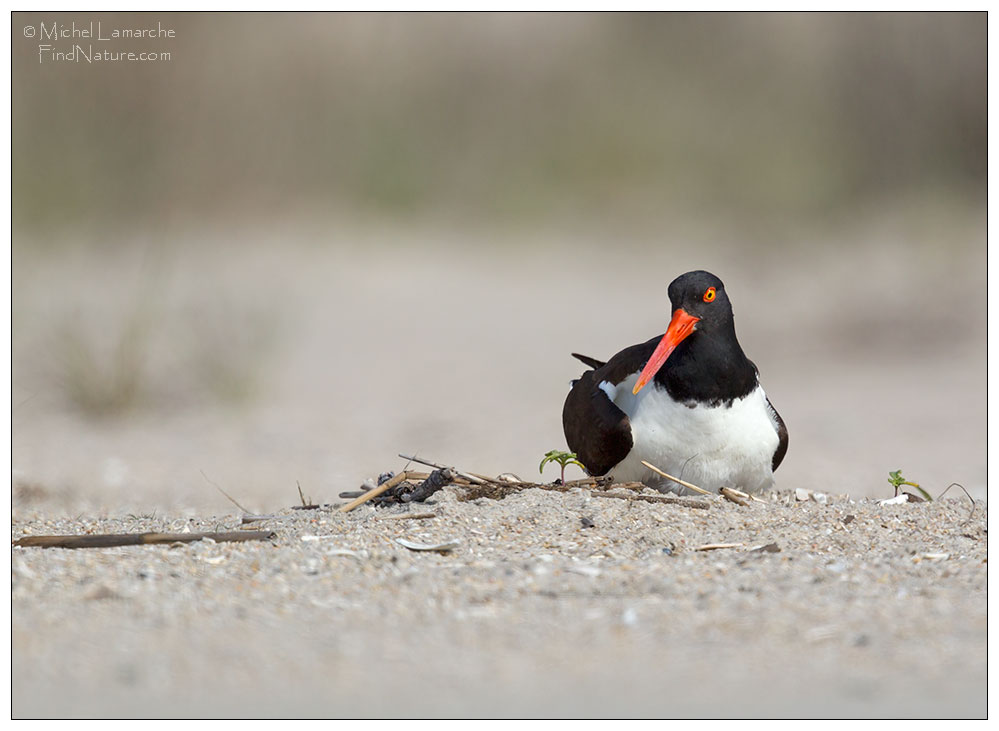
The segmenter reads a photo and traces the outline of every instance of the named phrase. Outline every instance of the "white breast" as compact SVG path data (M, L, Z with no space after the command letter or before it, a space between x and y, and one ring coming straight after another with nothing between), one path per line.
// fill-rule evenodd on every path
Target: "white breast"
M667 473L716 493L722 485L755 493L773 486L772 460L780 439L768 411L766 394L760 386L743 398L734 400L731 405L689 407L672 399L665 390L649 384L636 396L631 393L638 373L615 386L603 381L599 386L630 418L634 446L629 455L608 473L617 481L640 481L673 489L679 487L658 477L640 463L644 459Z

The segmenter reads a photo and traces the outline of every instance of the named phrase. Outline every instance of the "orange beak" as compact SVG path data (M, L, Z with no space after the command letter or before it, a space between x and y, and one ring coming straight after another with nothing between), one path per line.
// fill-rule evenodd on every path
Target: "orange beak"
M637 394L654 376L667 360L677 346L694 331L696 324L700 319L690 315L683 310L678 308L674 313L666 333L647 362L633 389L633 394Z

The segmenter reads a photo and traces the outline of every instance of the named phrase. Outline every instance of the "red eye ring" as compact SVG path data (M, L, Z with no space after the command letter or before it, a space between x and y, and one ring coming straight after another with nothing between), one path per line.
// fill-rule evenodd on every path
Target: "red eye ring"
M703 296L703 302L711 302L715 299L716 291L715 287L709 287L705 292Z

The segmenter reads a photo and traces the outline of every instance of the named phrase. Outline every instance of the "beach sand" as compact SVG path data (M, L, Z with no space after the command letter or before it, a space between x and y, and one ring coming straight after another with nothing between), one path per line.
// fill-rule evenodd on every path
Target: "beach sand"
M979 717L986 716L986 508L965 498L899 506L832 496L825 505L778 493L744 507L713 497L707 510L596 497L581 488L565 493L533 489L498 500L459 501L460 488L447 488L423 504L337 510L291 511L254 526L275 532L271 541L84 549L13 549L13 715L17 717L83 716L582 717L800 716ZM13 534L237 530L240 516L231 513L200 520L168 516L15 522ZM449 552L416 552L393 542L399 538L426 545L457 541ZM711 543L732 547L698 551ZM405 520L404 513L435 517Z
M608 231L480 237L445 231L390 231L332 227L316 232L201 233L167 246L17 246L13 263L12 540L31 534L235 529L241 513L216 485L250 511L283 516L263 525L277 534L272 541L78 550L12 549L12 712L14 717L101 716L984 716L986 712L986 385L984 229L975 215L966 227L946 226L951 247L938 247L934 231L870 227L790 247L733 247L720 234L678 231L615 242L609 258ZM299 491L324 504L382 471L402 469L401 451L488 475L511 471L535 481L543 453L564 446L559 415L569 381L581 371L571 350L602 358L663 331L668 320L667 283L694 267L713 270L728 284L740 340L791 432L788 456L776 475L778 492L746 507L715 499L707 511L534 489L499 500L464 501L449 487L421 506L295 512ZM956 487L933 503L889 505L888 471L900 469L936 497L957 481L977 500L976 506ZM392 541L400 536L418 542L458 541L451 553L413 552ZM827 504L793 499L798 487L829 495ZM426 519L386 519L407 509L436 515ZM729 549L695 550L711 543L740 544Z

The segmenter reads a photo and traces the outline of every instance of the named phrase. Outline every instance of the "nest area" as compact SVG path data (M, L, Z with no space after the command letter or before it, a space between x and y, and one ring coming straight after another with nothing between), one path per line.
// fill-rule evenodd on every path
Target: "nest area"
M706 501L655 494L642 494L648 486L638 482L614 483L609 478L589 477L565 482L541 483L527 482L508 474L492 477L464 471L400 454L403 458L435 468L432 472L406 470L396 475L383 472L377 486L365 485L360 490L340 493L340 497L351 501L340 508L340 512L348 512L368 501L377 506L424 501L443 487L450 485L459 488L458 500L468 501L484 498L499 500L524 489L540 489L563 492L578 488L587 489L597 496L612 498L671 503L697 508L708 508ZM624 488L627 492L609 492L615 488Z
M431 472L405 471L397 475L383 473L387 478L382 484L402 477L396 484L369 499L376 505L382 505L423 501L443 487L450 485L457 487L459 501L470 501L482 498L499 500L519 491L533 488L564 492L579 487L584 488L611 487L611 480L603 478L587 478L566 482L536 483L519 480L507 475L502 475L494 478L468 473L461 473L451 468L443 468ZM377 488L363 487L359 490L339 493L341 498L356 499ZM640 483L627 483L628 487L640 489L645 486Z

